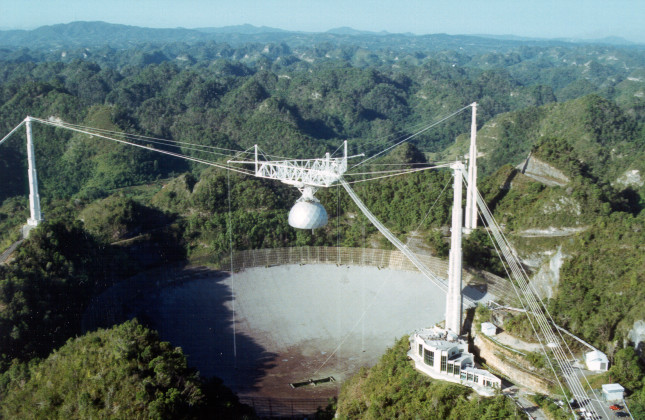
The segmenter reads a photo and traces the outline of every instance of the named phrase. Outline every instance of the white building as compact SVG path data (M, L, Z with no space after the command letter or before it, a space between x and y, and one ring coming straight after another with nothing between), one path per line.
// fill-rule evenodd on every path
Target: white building
M476 368L474 362L474 356L467 351L467 341L460 339L455 333L436 327L416 331L410 338L411 347L408 356L415 362L415 368L433 378L453 382L472 387L478 393L484 395L492 395L495 389L501 388L501 380L486 370Z
M493 324L489 322L483 322L481 325L481 329L482 333L488 336L492 336L496 335L497 329L497 327Z
M615 401L619 401L623 400L624 396L624 388L620 384L614 383L616 384L602 384L602 395L604 400L608 402Z
M587 368L592 371L607 371L609 367L609 362L607 356L603 353L597 350L585 353L585 361Z

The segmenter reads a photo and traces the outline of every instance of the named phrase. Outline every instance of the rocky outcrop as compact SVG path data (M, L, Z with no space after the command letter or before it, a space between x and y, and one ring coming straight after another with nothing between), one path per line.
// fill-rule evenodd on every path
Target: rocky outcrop
M529 155L525 161L516 167L519 170L525 175L537 181L549 186L565 186L570 180L564 173L552 166L530 155Z
M645 360L645 320L636 320L631 330L629 331L628 336L629 339L640 354L641 358Z
M541 265L539 271L535 274L531 280L532 285L540 298L552 298L559 282L560 269L563 264L565 256L562 252L561 245L556 252Z
M519 356L513 352L500 346L478 334L474 338L475 353L487 365L495 371L492 373L500 373L511 381L517 385L527 388L533 391L547 395L551 393L549 388L554 385L552 381L536 373L531 371L531 366Z
M625 172L614 182L614 186L625 187L623 188L630 187L641 187L644 185L644 181L641 175L639 170L633 169L634 170L629 170Z

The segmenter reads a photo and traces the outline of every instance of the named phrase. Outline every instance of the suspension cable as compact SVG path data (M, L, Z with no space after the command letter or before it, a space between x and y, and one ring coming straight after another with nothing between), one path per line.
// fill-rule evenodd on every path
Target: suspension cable
M492 215L490 210L480 194L477 191L477 204L497 243L512 273L511 279L515 279L511 283L515 289L515 281L522 292L517 294L521 304L527 312L531 312L533 319L529 316L529 321L542 347L542 350L550 364L550 360L542 343L542 337L551 351L566 384L576 398L582 406L591 406L591 400L581 383L563 348L561 343L564 339L555 334L551 325L555 325L546 307L539 297L533 285L529 283L527 274L518 259L513 249ZM593 418L600 418L595 410L590 407ZM560 382L559 377L553 368L555 376L564 392L564 388ZM537 323L542 336L538 333L538 329L533 324L533 320ZM600 409L605 412L604 407L600 404Z
M350 170L367 162L401 144L412 139L436 126L445 121L459 114L472 106L470 104L437 121L429 125L413 134L406 137L394 144L371 156L356 164L349 169Z
M195 146L226 151L238 153L239 150L224 148L216 146L193 143L147 136L133 133L128 133L114 130L110 130L84 126L76 124L60 121L45 120L32 117L32 120L48 124L54 124L58 126L72 127L87 131L98 132L104 134L108 134L124 136L133 139L137 139L151 141L157 141L173 143L177 144Z
M10 137L19 129L25 124L26 120L24 120L12 130L4 137L0 140L0 145Z
M447 167L450 165L448 164L444 165L440 165L431 167L417 168L399 172L392 174L369 178L365 179L350 181L346 181L347 184L353 184L375 180L380 179L403 175L411 173L423 171L431 169L437 169ZM353 175L351 174L345 174L348 175Z
M209 161L188 156L181 154L134 143L119 139L116 139L102 134L94 133L71 127L62 126L61 124L49 122L44 120L36 120L43 124L66 129L91 136L94 136L113 141L119 143L129 145L148 150L196 162L201 163L223 169L229 169L233 171L247 175L253 175L253 173L249 171Z

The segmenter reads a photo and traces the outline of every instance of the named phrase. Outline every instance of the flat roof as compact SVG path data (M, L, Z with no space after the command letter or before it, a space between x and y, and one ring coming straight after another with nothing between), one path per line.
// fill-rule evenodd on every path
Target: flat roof
M451 359L448 360L451 362L461 362L467 359L472 358L473 358L473 355L470 353L465 352L467 353L461 353L458 357L454 357Z
M476 374L480 376L493 377L491 378L499 379L501 378L499 378L490 372L486 370L477 368L475 367L467 366L462 369L462 373L463 372L469 373L468 372Z
M425 344L436 349L437 350L449 350L454 347L455 347L459 344L458 343L446 341L436 340L424 340Z
M608 360L607 356L603 353L597 350L595 350L589 352L585 354L585 359L588 361L598 360L606 362L608 362Z
M617 383L613 383L615 384L603 384L602 387L603 392L622 392L624 391L624 387Z

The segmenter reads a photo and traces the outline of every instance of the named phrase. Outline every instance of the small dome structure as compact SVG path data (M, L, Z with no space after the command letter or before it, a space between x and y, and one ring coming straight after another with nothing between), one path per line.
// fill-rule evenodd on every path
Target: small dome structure
M327 224L328 218L326 210L319 202L311 200L301 199L300 198L290 210L288 221L290 226L300 229L313 229L325 226Z

